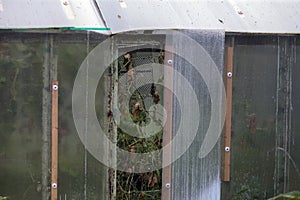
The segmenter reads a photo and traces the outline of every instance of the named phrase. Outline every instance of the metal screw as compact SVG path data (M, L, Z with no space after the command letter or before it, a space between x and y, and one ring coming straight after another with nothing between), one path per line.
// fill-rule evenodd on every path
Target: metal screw
M171 59L167 61L167 62L170 66L173 62Z
M58 90L58 85L53 85L53 90Z
M57 183L52 183L52 188L55 189L57 188Z
M172 186L171 185L170 183L166 183L165 187L168 189Z
M230 147L225 147L225 151L228 152L230 151Z
M227 75L228 78L231 78L232 76L232 72L228 72Z

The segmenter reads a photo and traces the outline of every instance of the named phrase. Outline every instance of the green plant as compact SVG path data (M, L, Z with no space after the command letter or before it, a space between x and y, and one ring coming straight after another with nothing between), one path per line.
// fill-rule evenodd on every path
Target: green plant
M300 191L294 191L290 192L283 194L278 195L274 197L267 199L270 200L275 200L281 198L295 200L300 200Z

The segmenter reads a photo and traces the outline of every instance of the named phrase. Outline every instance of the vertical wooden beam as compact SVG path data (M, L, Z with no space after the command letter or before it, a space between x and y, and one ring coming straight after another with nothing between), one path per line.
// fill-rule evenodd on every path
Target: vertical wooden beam
M52 161L51 180L51 200L57 200L57 188L58 184L57 180L58 168L58 83L57 81L53 81L52 84Z
M172 138L172 117L173 113L172 109L173 105L173 95L172 91L173 87L173 65L172 67L173 59L173 54L170 52L165 52L165 58L164 77L164 82L165 88L169 88L168 89L164 89L164 106L166 110L167 116L166 123L164 127L163 138L163 145L164 147L171 142ZM162 169L162 200L170 200L171 198L171 180L172 172L171 165L168 165ZM165 148L162 160L163 166L165 166L165 163L171 163L171 153L172 149L170 144L169 148ZM171 48L167 48L165 49L169 49ZM165 67L168 66L170 67Z
M112 113L117 113L119 100L118 99L118 86L119 82L118 69L118 50L117 45L113 39L112 41L112 54L111 58L113 59L112 62L111 68L112 72L112 103ZM117 146L112 146L111 151L111 162L113 168L111 173L112 177L112 186L112 199L116 199L117 197L117 169L116 171L117 165ZM112 125L113 129L111 135L111 139L112 143L117 145L118 131L118 127L115 121L112 116Z
M224 147L224 164L223 181L227 182L230 181L230 157L231 137L231 126L232 106L232 78L233 72L232 74L233 66L233 47L227 47L226 50L225 58L226 66L226 113L225 126Z
M109 195L108 199L112 200L116 199L117 193L117 173L116 169L117 165L117 153L116 149L117 141L117 137L118 133L117 124L115 123L113 115L109 115L108 127L109 137L113 144L109 143L109 157L106 159L109 159L111 168L109 168L108 173L108 189ZM118 54L118 50L117 45L113 39L111 42L111 50L110 54L111 60L110 69L109 88L108 92L109 94L108 105L109 113L115 113L114 111L117 109L118 105L118 70L118 60L117 58Z

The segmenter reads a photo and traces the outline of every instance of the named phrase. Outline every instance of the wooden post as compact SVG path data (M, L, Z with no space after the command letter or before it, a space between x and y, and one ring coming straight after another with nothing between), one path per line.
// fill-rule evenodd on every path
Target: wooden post
M58 83L57 81L53 81L52 84L52 161L51 180L51 200L57 200L57 188L58 184L57 180L58 166Z
M173 60L173 54L170 52L165 52L165 65L170 67L164 67L164 80L165 88L169 88L164 90L164 106L166 110L167 116L166 125L165 123L163 134L163 147L172 141L172 118L173 112L172 114L173 100L173 95L172 91L173 87L173 66L169 63L174 63L172 62L168 62L168 60L174 61ZM171 165L168 165L162 169L162 200L170 200L171 198L171 180L172 172ZM164 167L164 163L171 163L171 153L172 149L170 144L170 148L165 148L165 149L163 153L163 160L162 162ZM165 49L169 49L171 48L167 48Z
M112 103L112 109L113 113L117 113L118 107L118 86L119 82L118 71L118 58L117 60L118 53L118 49L116 44L114 40L112 42L112 63L111 67L112 77ZM117 193L117 169L116 171L117 165L117 146L112 146L111 149L111 165L113 168L111 172L111 181L112 195L111 193L112 199L116 199ZM112 116L112 125L113 129L111 135L111 140L113 144L117 145L118 132L118 128Z
M233 72L232 74L233 66L233 47L227 47L226 50L225 58L226 64L226 113L225 126L224 147L224 166L223 181L227 182L230 181L230 157L231 137L231 126L232 106L232 78Z

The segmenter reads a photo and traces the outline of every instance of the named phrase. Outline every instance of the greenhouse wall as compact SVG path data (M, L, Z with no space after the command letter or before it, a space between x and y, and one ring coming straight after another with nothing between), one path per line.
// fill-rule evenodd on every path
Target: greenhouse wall
M297 190L300 180L298 155L299 145L297 121L298 105L297 73L299 72L299 63L297 57L299 54L299 38L295 36L268 36L260 35L244 36L239 35L235 36L228 36L226 40L228 46L234 46L232 101L232 136L231 159L231 181L222 183L222 195L224 199L266 199L281 193Z
M67 200L76 199L164 199L267 199L282 193L299 190L300 176L300 126L297 122L300 112L300 84L297 77L300 76L300 40L298 35L232 34L219 30L184 31L180 32L200 44L217 66L224 79L224 87L227 79L226 61L228 48L233 48L232 95L232 103L230 161L230 180L224 180L225 130L206 157L199 157L199 152L211 119L211 98L205 80L209 80L213 85L215 76L207 74L208 79L196 73L192 66L193 62L209 63L191 48L191 44L184 38L162 31L133 32L108 36L88 31L51 30L47 31L8 31L0 31L0 197L19 200L45 200L52 199L51 189L51 157L52 81L58 81L58 192L57 199ZM170 65L192 84L198 100L200 118L190 118L185 125L184 133L195 123L200 124L196 137L186 151L168 167L151 170L143 169L133 158L125 161L121 159L122 152L116 149L116 146L131 154L145 152L157 151L163 148L168 122L162 126L153 124L148 130L154 131L158 127L162 128L145 139L139 135L130 135L131 132L143 133L153 117L161 122L165 120L166 113L171 112L171 126L173 130L169 143L176 135L176 131L183 117L193 115L182 112L193 112L196 105L191 105L190 97L170 94L164 84L167 80L171 81L174 91L183 94L187 91L180 87L181 83L176 78L174 71L171 75L158 65ZM94 63L88 58L96 58L102 63L110 63L98 79L94 100L97 119L110 140L115 142L107 149L108 153L101 157L113 166L121 166L123 170L105 165L84 143L78 132L72 106L74 84L83 63L91 67ZM165 157L162 152L150 163L146 163L149 169L156 163L163 165ZM183 140L172 142L172 149L167 156L175 156ZM97 54L97 48L109 38L105 51ZM147 84L137 83L131 80L132 71L136 80L146 80ZM87 120L87 125L81 129L86 131L86 137L92 129ZM171 110L166 110L169 99L172 100ZM86 75L93 78L92 66ZM180 56L189 53L194 60ZM105 146L105 141L98 140L100 146ZM90 119L83 112L82 119ZM118 115L117 110L128 110ZM160 109L159 105L164 106L166 111ZM136 115L135 108L140 108ZM84 98L90 94L84 93Z

